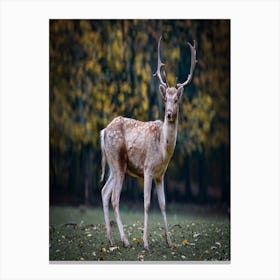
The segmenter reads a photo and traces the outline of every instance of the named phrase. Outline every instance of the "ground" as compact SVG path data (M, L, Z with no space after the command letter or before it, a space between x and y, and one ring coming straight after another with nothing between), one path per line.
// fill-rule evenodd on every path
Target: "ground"
M173 205L168 210L168 219L170 232L172 241L176 244L175 248L167 248L165 241L161 213L156 209L151 209L149 217L149 225L148 229L150 251L143 250L142 236L143 230L143 211L136 209L132 210L126 207L120 209L125 231L130 243L130 248L124 248L121 242L113 214L111 213L111 221L114 239L117 243L115 247L110 247L107 239L102 209L100 208L50 207L49 248L49 257L50 261L158 261L230 261L230 222L229 215L219 213L211 209L194 206L185 207Z

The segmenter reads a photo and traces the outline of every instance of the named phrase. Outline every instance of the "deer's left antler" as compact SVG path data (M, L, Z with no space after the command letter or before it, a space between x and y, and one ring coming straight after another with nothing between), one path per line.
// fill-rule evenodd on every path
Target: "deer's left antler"
M187 44L189 45L191 52L191 63L190 72L188 76L186 81L184 83L180 83L176 84L176 86L177 88L187 86L185 85L189 84L192 78L193 72L195 68L197 62L196 57L196 55L195 40L192 46L188 41Z

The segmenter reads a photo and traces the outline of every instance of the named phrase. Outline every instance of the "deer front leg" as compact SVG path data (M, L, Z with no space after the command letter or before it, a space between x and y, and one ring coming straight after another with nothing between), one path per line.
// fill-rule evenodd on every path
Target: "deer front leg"
M152 174L148 171L144 173L144 230L143 237L144 249L149 250L148 243L147 229L148 225L148 215L150 204L151 194L152 178Z
M158 197L159 206L163 217L164 226L165 232L165 236L166 242L169 247L173 247L169 234L168 226L166 214L166 206L164 188L164 183L163 176L162 178L155 180L157 193Z

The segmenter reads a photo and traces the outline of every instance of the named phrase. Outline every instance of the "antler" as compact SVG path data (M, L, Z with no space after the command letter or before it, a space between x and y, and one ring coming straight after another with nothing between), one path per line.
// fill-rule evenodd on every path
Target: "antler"
M191 63L190 72L187 79L184 83L178 83L176 86L177 88L186 86L190 81L191 81L194 69L197 62L196 57L196 55L195 40L193 46L188 42L186 43L189 45L191 52Z
M161 36L158 42L158 64L156 73L153 74L153 76L158 78L160 82L160 84L166 87L167 87L167 84L164 82L163 82L160 71L160 68L166 64L164 64L162 63L160 57L160 42L162 38L162 36Z

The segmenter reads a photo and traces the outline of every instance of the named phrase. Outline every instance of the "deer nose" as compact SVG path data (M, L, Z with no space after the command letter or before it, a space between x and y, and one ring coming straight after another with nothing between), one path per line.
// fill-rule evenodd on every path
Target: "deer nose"
M167 118L169 121L172 117L172 114L169 110L167 113Z

